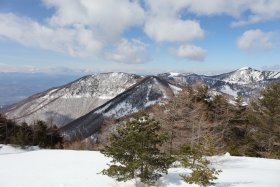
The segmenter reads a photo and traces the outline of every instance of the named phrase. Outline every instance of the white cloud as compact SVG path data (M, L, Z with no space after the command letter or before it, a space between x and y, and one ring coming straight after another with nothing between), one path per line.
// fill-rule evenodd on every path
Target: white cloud
M204 38L205 33L198 20L185 19L185 15L192 13L199 16L229 15L235 19L231 26L238 26L272 20L280 19L280 0L213 0L209 1L201 0L114 0L42 0L45 6L54 10L54 14L41 23L28 18L18 16L12 13L0 13L0 37L13 40L27 46L36 47L64 53L72 56L85 57L91 56L104 58L119 62L130 63L139 63L147 60L146 46L141 42L134 40L125 39L124 32L134 27L142 28L146 35L156 42L169 42L170 44L181 45L187 43L192 46L190 43L195 40ZM254 34L250 33L245 34L238 40L238 46L243 49L256 48L256 43L260 43L265 48L273 48L272 37L270 33L265 33L259 34L261 39L252 39ZM112 45L116 47L115 51L108 51ZM201 57L190 57L193 59L204 59ZM201 55L203 50L199 48ZM189 52L191 49L184 49Z
M129 41L126 39L122 39L120 43L118 44L117 45L115 51L111 52L106 54L106 58L109 60L117 62L126 63L131 64L131 63L135 64L144 63L148 61L149 57L148 58L148 53L146 49L147 47L147 45L138 40L135 40Z
M274 34L273 32L264 32L258 29L254 30L249 30L243 33L242 36L239 37L237 41L237 46L241 49L246 51L263 50L271 49L275 46L273 42L273 38Z
M235 1L237 0L210 0L212 1L198 0L193 1L191 0L185 0L185 5L184 5L188 11L192 12L198 15L206 15L208 16L225 14L231 16L236 17L240 16L243 11L245 10L249 0Z
M204 15L202 16L226 15L233 16L236 20L230 25L235 26L239 26L272 20L276 20L280 19L280 0L213 0L209 1L205 0L163 0L159 1L153 0L145 0L151 10L151 14L157 14L164 15L173 16L183 11L191 12L199 16Z
M191 41L196 39L200 39L204 37L204 32L201 28L199 23L195 21L187 20L180 20L180 19L156 17L157 18L150 18L146 23L144 29L147 35L151 38L158 42L180 42Z
M13 72L26 72L33 73L38 71L38 68L34 67L36 66L24 65L13 65L0 63L0 72L6 72L4 73Z
M239 19L231 24L233 25L231 26L240 26L244 25L251 24L268 21L273 20L279 20L280 18L280 1L278 0L246 0L248 1L244 8L242 9L244 9L243 13L247 13L245 11L250 12L246 19Z
M203 49L199 47L192 45L182 45L177 48L178 49L173 49L172 51L177 57L189 59L191 60L202 61L205 59L207 53L206 50Z
M145 12L140 5L138 1L132 0L101 0L103 1L97 0L43 0L47 6L55 8L56 12L49 20L49 23L54 26L59 26L63 27L68 26L77 26L82 25L87 27L102 37L102 39L118 39L118 36L126 29L130 27L135 26L141 25L144 21L145 16Z
M87 56L90 54L98 54L102 48L102 43L95 38L93 34L89 30L82 28L77 29L65 28L55 28L42 25L30 19L22 17L19 17L11 13L6 14L0 14L0 37L8 38L16 41L24 45L28 46L37 47L50 50L61 52L69 54L73 56Z
M235 26L240 26L248 24L252 24L266 21L271 20L275 20L280 19L280 0L244 0L240 1L234 0L210 0L212 1L198 0L193 1L191 0L185 0L186 4L184 5L187 9L187 10L192 12L198 15L220 15L222 14L231 16L237 19L230 25Z
M204 37L204 30L200 27L200 23L196 21L192 20L186 20L180 18L180 11L183 10L185 2L183 1L178 1L164 0L160 1L150 0L146 0L147 10L147 14L144 29L145 32L149 37L158 42L186 42L192 41L196 39L200 39Z
M137 0L121 0L117 1L113 0L105 0L101 1L97 0L62 0L58 1L54 0L43 0L44 4L50 8L54 8L55 12L53 16L46 18L46 22L43 24L26 17L20 17L12 13L0 13L0 37L13 40L26 46L36 47L64 53L74 56L83 57L88 57L92 56L103 57L106 50L110 45L114 44L120 40L124 31L129 28L143 24L145 13Z
M56 74L61 74L59 75L66 74L72 75L77 74L77 75L88 74L93 73L93 71L88 69L89 68L76 68L78 67L72 68L60 66L50 67L38 67L30 65L9 64L1 63L0 64L0 73L15 73L13 72L22 73L37 73Z
M6 14L0 14L0 37L11 39L27 46L36 47L64 53L74 56L82 57L93 56L106 57L104 58L115 62L132 63L143 63L149 60L146 44L138 40L133 40L129 41L126 39L121 39L113 41L107 41L102 37L84 25L74 25L73 27L65 26L61 26L43 25L31 19L17 16L11 13ZM160 25L151 22L147 23L150 33L156 41L165 41L174 42L191 41L194 39L203 37L203 31L198 23L194 21L177 19L173 20L169 19L162 19ZM115 51L108 51L109 46L113 45L117 46L116 47ZM153 20L149 19L149 21L157 21Z

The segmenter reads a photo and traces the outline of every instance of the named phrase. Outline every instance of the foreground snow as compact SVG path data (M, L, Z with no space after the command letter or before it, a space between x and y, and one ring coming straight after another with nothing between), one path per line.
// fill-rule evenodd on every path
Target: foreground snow
M98 174L101 170L105 168L109 160L100 153L93 151L48 150L41 150L25 151L10 147L11 146L0 145L0 174L1 178L0 183L0 187L111 187L125 187L134 186L134 181L123 183L118 183L106 176ZM226 155L212 158L214 162L214 167L218 168L223 170L218 179L213 186L220 187L242 187L240 186L262 187L266 186L273 187L280 187L280 160L242 157L234 157ZM171 168L168 174L161 179L160 186L177 187L196 186L194 185L188 185L180 180L179 174L185 174L189 171L181 168Z

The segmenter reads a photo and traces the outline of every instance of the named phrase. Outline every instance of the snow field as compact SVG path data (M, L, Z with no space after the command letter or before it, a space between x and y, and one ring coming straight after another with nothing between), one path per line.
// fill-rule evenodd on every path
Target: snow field
M24 151L10 146L0 145L0 187L127 187L134 186L135 181L121 182L117 182L112 178L99 174L102 169L106 168L110 160L109 158L103 156L100 152L94 151L49 150L42 150ZM218 169L222 169L218 179L213 186L220 187L280 187L280 160L258 158L240 157L236 157L225 155L219 156L211 157L214 167ZM197 186L187 184L180 180L179 174L188 174L189 170L181 168L171 168L168 175L163 176L160 182L160 186L173 187L182 187Z

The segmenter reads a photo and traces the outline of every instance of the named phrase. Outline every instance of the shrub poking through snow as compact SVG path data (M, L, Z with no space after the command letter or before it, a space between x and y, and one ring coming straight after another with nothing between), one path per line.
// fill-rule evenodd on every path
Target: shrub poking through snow
M192 146L187 144L181 146L177 154L177 157L180 162L183 166L192 170L192 173L189 175L181 175L182 179L186 182L192 184L196 184L200 186L205 186L211 183L212 181L217 179L217 176L221 171L210 167L210 162L205 155L207 151L212 152L211 147L209 150L209 147L205 147L204 143L200 143Z

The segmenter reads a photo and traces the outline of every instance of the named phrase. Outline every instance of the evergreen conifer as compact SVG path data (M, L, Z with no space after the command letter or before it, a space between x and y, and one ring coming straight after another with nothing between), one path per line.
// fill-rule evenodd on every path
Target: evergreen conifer
M129 180L135 178L140 178L141 182L148 184L152 184L158 180L162 173L167 173L167 170L173 161L172 157L159 149L161 145L168 140L168 136L164 133L159 132L161 128L160 123L150 118L146 115L144 115L130 120L122 127L118 128L116 133L112 134L110 140L110 145L107 146L101 151L105 156L112 157L112 160L109 168L102 171L101 173L112 177L116 177L118 181L124 181Z

